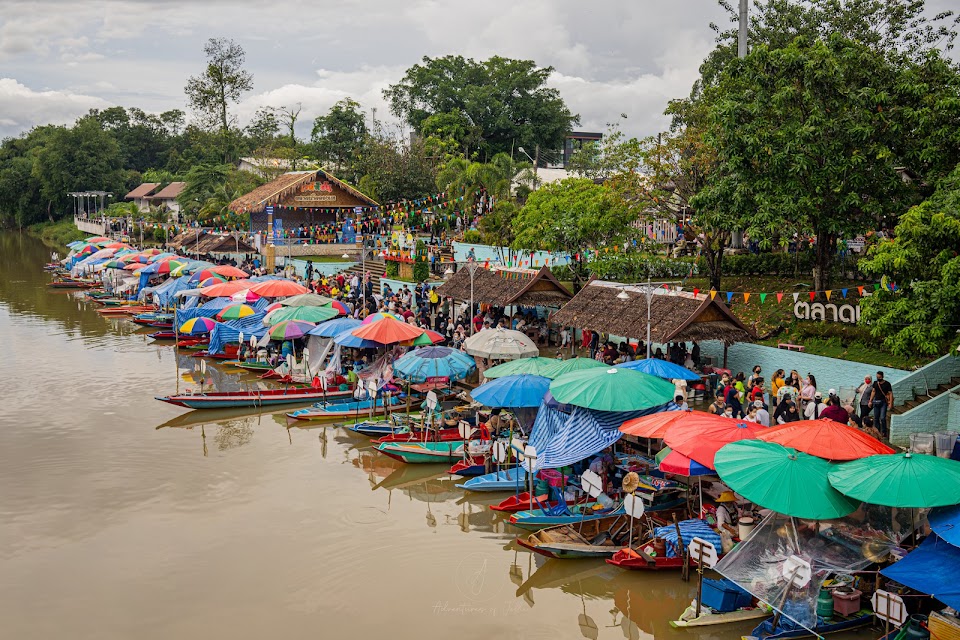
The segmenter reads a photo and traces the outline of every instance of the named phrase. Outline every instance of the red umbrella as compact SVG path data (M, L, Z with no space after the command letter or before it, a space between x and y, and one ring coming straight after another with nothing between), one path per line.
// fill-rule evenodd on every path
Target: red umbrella
M618 428L625 434L645 438L662 439L670 428L676 424L680 424L694 416L709 417L714 415L699 411L665 411L643 416L626 421Z
M308 289L290 280L277 279L275 280L268 280L254 284L250 287L249 283L245 286L255 293L263 297L283 297L297 295L310 292Z
M872 455L894 453L893 449L863 432L830 419L818 419L820 420L798 421L760 434L758 438L764 441L777 443L820 458L838 461L849 461L867 457Z
M279 302L274 302L266 307L264 311L265 315L269 315L269 313L277 309L282 309L283 305Z
M246 278L249 274L237 268L230 265L219 265L208 269L209 271L226 277L239 278Z
M348 315L350 312L345 305L341 302L337 300L332 300L329 305L333 308L338 310L342 315Z
M369 324L360 326L350 333L355 336L383 344L389 344L412 340L423 334L424 330L393 318L386 317Z
M729 443L747 439L754 439L767 428L759 424L736 420L710 414L688 415L687 419L669 429L664 436L664 442L674 450L703 465L713 469L715 456L718 450Z
M248 281L242 280L240 281L232 281L224 282L207 287L202 288L201 292L204 296L215 297L219 297L224 296L229 297L241 291L250 289L253 284Z

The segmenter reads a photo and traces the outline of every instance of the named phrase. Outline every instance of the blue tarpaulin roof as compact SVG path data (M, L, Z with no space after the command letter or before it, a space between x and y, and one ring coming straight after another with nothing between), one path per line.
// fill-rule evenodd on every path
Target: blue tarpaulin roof
M960 548L952 545L932 533L922 542L920 546L901 560L880 571L884 576L922 593L930 595L947 605L960 610L960 584L957 580L957 576L960 571Z
M244 339L248 340L250 336L255 336L259 339L263 337L269 328L263 325L265 314L262 310L258 313L238 320L232 320L218 324L211 333L208 348L209 353L216 354L221 352L225 344L232 343L239 343L239 334L243 333ZM263 307L268 306L264 303Z
M165 307L169 305L173 295L179 291L188 289L193 286L188 282L190 276L183 276L176 278L169 278L161 284L155 287L147 287L140 292L140 297L144 298L148 295L153 295L153 302L161 307Z

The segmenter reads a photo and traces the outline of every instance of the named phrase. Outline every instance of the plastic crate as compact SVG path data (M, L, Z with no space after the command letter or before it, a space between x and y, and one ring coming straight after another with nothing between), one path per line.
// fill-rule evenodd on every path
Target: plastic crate
M703 579L702 604L718 612L729 612L748 606L752 603L752 596L734 583L725 579L721 580Z

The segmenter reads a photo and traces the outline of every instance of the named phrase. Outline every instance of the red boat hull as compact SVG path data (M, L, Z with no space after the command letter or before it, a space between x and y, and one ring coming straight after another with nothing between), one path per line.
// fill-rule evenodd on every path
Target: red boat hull
M423 434L420 430L406 433L400 433L384 436L373 441L377 443L398 442L437 441L452 441L463 440L457 428L451 429L443 429L436 433L429 431L425 439Z

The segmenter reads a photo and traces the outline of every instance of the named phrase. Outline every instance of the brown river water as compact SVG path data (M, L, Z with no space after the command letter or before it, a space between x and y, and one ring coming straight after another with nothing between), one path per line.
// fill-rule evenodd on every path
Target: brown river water
M441 465L404 465L373 452L368 442L334 427L288 428L282 416L193 412L158 402L153 397L197 386L191 379L196 359L176 358L172 347L154 345L131 321L101 318L80 294L48 290L49 276L41 270L52 250L31 236L0 232L0 575L0 637L93 639L390 637L395 638L648 638L735 639L752 629L752 622L691 631L671 629L668 622L683 610L697 589L674 573L650 574L623 571L599 561L549 560L518 549L512 541L520 533L486 507L507 496L464 494ZM240 388L256 378L215 368L206 375L220 385Z

